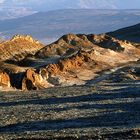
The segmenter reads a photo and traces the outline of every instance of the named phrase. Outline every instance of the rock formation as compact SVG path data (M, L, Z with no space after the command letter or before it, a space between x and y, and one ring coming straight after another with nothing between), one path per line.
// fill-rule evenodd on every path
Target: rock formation
M8 74L6 72L0 71L0 87L10 87L11 86L10 82L10 78Z
M104 71L117 67L121 66L128 63L132 61L138 61L140 54L140 43L135 44L128 41L121 41L105 34L96 35L92 34L87 35L81 34L69 34L63 36L58 40L50 45L44 46L39 42L34 40L29 36L16 35L9 41L2 42L0 45L0 59L1 57L0 69L4 72L2 72L1 77L1 85L11 86L7 81L11 81L11 85L13 87L24 90L35 90L42 89L54 86L64 86L85 84L87 80L90 80L100 75ZM139 69L134 72L125 72L125 75L117 75L124 79L126 78L134 80L139 80ZM7 71L8 75L6 77L6 73L2 73Z
M44 58L45 57L49 57L54 55L58 55L61 56L65 54L67 50L71 49L78 50L90 50L94 44L87 39L86 35L79 35L69 34L67 35L62 36L59 40L58 40L50 45L47 46L43 48L39 51L36 53L36 57Z
M57 64L51 64L47 66L47 70L52 74L56 74L60 72L70 71L68 70L76 69L82 66L84 63L92 61L92 54L95 52L93 51L88 52L80 51L78 53L70 57L62 59L61 58Z
M0 42L0 59L4 61L6 60L10 60L17 61L24 59L27 55L32 54L33 54L39 50L44 47L42 44L37 41L33 40L33 38L29 36L17 35L15 36L11 39L12 40L2 42L1 44Z
M33 90L37 89L37 88L35 84L40 80L38 75L33 71L35 70L29 69L28 69L25 74L25 76L22 81L22 90L32 90L33 88Z
M111 37L105 34L100 34L102 35L89 35L87 36L89 40L95 44L100 46L104 48L106 48L116 51L120 52L118 51L124 51L125 48L123 47L127 45L127 43L123 41L121 41L117 39Z
M45 69L41 69L39 75L35 70L31 69L28 69L25 73L24 77L22 81L22 90L34 90L46 88L52 85L47 82L47 77L48 79L47 73Z
M92 34L87 35L81 34L73 35L75 34L69 34L61 37L60 39L53 43L41 49L36 53L36 57L42 58L51 57L55 55L64 56L67 51L67 50L71 49L76 50L81 50L88 51L94 49L94 47L98 46L103 48L112 50L117 52L124 51L126 47L132 45L130 42L122 41L119 40L109 36L105 34L96 35Z

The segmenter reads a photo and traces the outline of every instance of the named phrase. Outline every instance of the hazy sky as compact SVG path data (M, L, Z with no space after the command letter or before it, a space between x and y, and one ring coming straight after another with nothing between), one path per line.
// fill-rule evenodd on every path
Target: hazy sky
M31 14L35 12L52 10L61 9L77 9L84 8L89 9L87 8L94 9L140 9L140 0L0 0L0 18L3 14L3 18L6 14L6 16L15 16L15 17L27 15Z
M34 10L42 10L42 9L47 11L47 10L51 9L72 8L110 8L127 9L140 8L140 0L0 0L0 9L4 8L5 7L14 7L12 8L19 7L23 7L30 8Z

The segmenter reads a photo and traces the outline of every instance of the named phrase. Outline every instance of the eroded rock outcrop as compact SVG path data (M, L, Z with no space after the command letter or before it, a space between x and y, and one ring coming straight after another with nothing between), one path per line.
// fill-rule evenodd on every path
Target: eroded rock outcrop
M90 79L90 77L94 78L100 74L100 72L125 64L131 61L135 61L139 59L140 51L139 47L137 47L132 43L128 41L122 41L109 36L105 34L96 35L92 34L87 35L81 34L70 34L62 36L59 40L56 41L56 42L49 45L43 48L36 53L35 57L44 59L53 57L58 56L59 59L58 62L48 64L46 67L49 73L53 80L49 80L55 85L55 83L59 84L64 82L60 82L61 80L67 82L65 83L72 84L70 83L77 84L80 80L80 84L84 82L81 80L85 80ZM72 81L77 81L75 82Z
M10 78L8 74L6 72L0 71L0 87L10 87L11 86L10 82Z
M25 74L25 76L22 81L22 90L35 90L39 88L39 84L42 79L41 78L38 74L37 75L33 69L28 69Z
M47 66L47 70L52 74L58 74L60 72L64 72L74 69L76 69L82 66L84 63L92 61L92 57L91 59L93 53L95 52L93 51L88 52L80 51L78 52L76 52L78 53L70 57L59 60L60 61L56 64L51 64Z
M81 34L76 34L78 35L73 34L69 34L61 37L60 39L53 43L43 48L36 53L36 57L43 58L50 57L54 55L56 55L63 56L69 49L80 50L88 51L92 49L97 46L99 46L103 48L112 50L118 52L124 51L126 47L132 45L130 42L125 41L121 41L112 37L109 36L105 34L96 35L92 34L87 35Z
M45 69L41 69L39 73L38 73L33 69L28 69L26 72L24 77L22 81L22 90L34 90L46 88L52 86L52 85L47 82L48 74L47 76L47 71Z
M93 34L87 36L87 37L91 42L104 48L110 49L116 51L120 52L123 51L124 51L125 47L125 45L126 47L128 43L129 45L129 42L121 41L112 37L109 36L105 34L97 35L91 35Z
M24 40L29 41L33 43L40 44L40 42L36 40L35 40L29 35L14 35L10 41L17 41L21 39L22 40Z
M43 48L39 51L36 53L36 57L43 58L55 56L55 55L62 56L68 51L66 50L72 49L76 51L77 50L89 50L93 48L94 44L87 39L86 35L81 35L81 36L79 35L70 34L62 36L59 40Z
M0 44L0 59L4 61L6 60L13 61L18 61L24 59L27 55L36 53L39 50L44 47L42 44L35 40L33 40L33 38L27 35L28 36L19 35L15 35L17 36L14 36L11 40L5 41L1 43Z

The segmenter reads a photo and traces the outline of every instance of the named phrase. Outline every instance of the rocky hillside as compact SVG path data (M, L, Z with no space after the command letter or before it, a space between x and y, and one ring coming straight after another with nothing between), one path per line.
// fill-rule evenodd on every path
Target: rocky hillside
M93 49L97 47L97 46L103 48L113 50L116 52L120 52L125 50L126 48L127 50L127 46L131 46L131 44L130 42L122 41L119 40L109 36L105 34L96 35L92 34L87 35L83 34L68 34L63 36L55 42L49 45L48 45L40 50L36 53L36 57L43 58L53 56L55 55L59 56L68 55L70 53L74 53L79 50L88 51Z
M28 55L30 54L34 54L37 51L43 47L43 45L37 41L33 40L33 38L27 35L28 36L16 35L10 40L1 42L0 45L0 60L13 60L18 61L22 59Z
M134 42L140 42L140 24L139 24L129 27L117 30L113 32L108 33L108 35L118 38L118 39L127 40Z
M9 41L2 42L0 47L1 51L0 58L1 56L1 64L0 68L2 77L6 77L6 81L1 79L0 85L4 84L14 89L29 90L33 90L42 89L55 86L82 85L95 78L99 77L102 73L107 72L111 73L111 70L115 71L114 70L120 67L126 66L130 62L139 60L140 52L140 44L135 44L128 41L121 41L115 38L109 36L105 34L96 35L92 34L87 35L83 34L68 34L63 36L58 40L50 45L44 46L37 41L28 36L15 36Z

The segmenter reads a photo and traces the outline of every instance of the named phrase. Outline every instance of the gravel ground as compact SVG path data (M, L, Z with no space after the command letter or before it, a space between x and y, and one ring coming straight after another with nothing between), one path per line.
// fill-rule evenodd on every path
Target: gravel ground
M140 128L140 81L133 82L127 82L116 84L118 83L101 82L100 84L92 86L59 87L52 88L40 91L24 92L0 92L0 139L18 139L22 138L27 139L79 139L90 139L107 138L111 139L119 137L118 139L122 138L125 136L129 138L140 138L139 131L136 130Z

